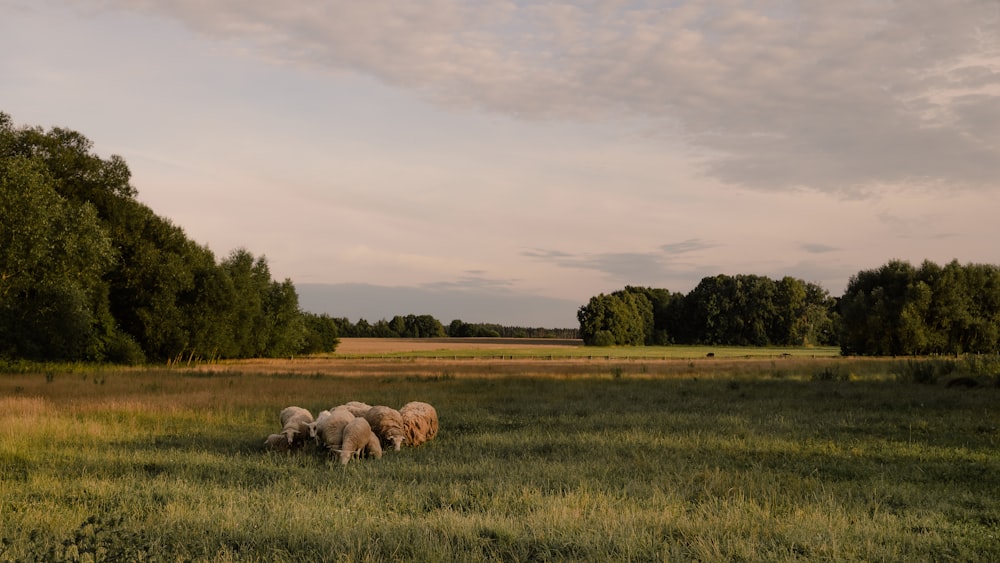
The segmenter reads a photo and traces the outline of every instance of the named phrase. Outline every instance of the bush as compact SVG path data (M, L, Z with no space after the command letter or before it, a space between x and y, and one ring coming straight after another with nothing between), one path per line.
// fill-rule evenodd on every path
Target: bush
M943 377L952 373L957 369L957 364L954 360L946 359L920 360L910 359L905 362L898 363L892 371L900 381L922 384L935 384Z
M830 366L826 366L814 372L812 376L812 381L846 381L850 378L846 375L840 373L840 369L838 367Z
M591 345L596 346L607 347L615 345L615 337L612 332L605 330L600 330L595 333Z
M138 343L129 335L120 331L116 331L109 339L105 346L104 357L105 360L112 363L128 365L140 365L146 363L146 358L144 353Z

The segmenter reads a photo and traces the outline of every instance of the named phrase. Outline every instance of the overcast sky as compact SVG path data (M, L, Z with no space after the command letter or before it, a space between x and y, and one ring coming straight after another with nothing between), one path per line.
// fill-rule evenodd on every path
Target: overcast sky
M319 0L0 0L0 109L21 125L71 128L93 140L97 154L126 158L139 199L223 258L238 246L267 257L273 277L301 284L341 284L334 302L308 302L334 315L373 320L396 314L433 314L441 320L574 327L576 309L592 296L636 284L687 292L703 277L722 273L800 277L841 295L851 275L894 259L1000 263L1000 2L996 0L683 1ZM386 287L423 303L380 305L372 290ZM439 303L450 298L475 310L446 314Z

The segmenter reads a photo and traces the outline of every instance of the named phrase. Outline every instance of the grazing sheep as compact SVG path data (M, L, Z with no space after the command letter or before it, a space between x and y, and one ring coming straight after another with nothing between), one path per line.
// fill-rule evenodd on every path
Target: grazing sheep
M372 431L368 443L365 448L365 452L366 456L381 459L383 451L378 436Z
M426 402L409 402L398 410L402 416L405 439L409 446L416 447L434 438L438 431L438 417L435 408Z
M351 414L349 410L343 407L339 407L332 410L329 415L316 427L316 434L317 442L331 451L335 451L340 450L343 438L344 428L358 417Z
M340 463L343 465L347 465L352 457L360 457L361 453L366 450L372 442L373 435L370 425L364 417L356 417L343 428L342 441L338 450ZM382 455L380 445L378 456ZM376 437L375 443L379 442Z
M285 434L280 433L278 434L270 434L264 442L265 447L275 451L288 452L290 448L290 445Z
M373 432L387 448L391 444L394 450L399 451L405 436L403 418L399 411L393 408L382 405L378 405L370 408L364 417L369 423Z
M318 430L321 425L325 425L326 419L328 419L331 414L329 410L322 410L317 416L313 422L308 425L309 431L309 436L319 443Z
M309 435L309 424L313 422L313 416L309 411L303 408L295 406L291 406L282 410L280 417L282 428L282 434L284 434L290 447L298 447L304 444L307 436Z
M357 401L351 401L341 406L346 408L356 417L366 416L365 415L372 407L365 403Z

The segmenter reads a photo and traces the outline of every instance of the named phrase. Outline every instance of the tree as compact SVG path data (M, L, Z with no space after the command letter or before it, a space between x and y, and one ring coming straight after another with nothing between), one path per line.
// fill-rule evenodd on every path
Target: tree
M110 360L128 362L185 358L292 355L308 346L309 330L291 281L273 282L266 262L239 248L219 265L209 249L190 240L181 229L135 200L136 191L129 183L131 174L123 158L114 155L105 159L93 153L91 141L79 133L65 129L15 128L8 115L0 113L0 314L0 354L42 358ZM312 323L323 334L327 329L322 320Z
M964 267L954 261L943 268L926 260L918 270L906 262L894 260L877 269L862 271L852 277L844 296L839 300L842 320L842 349L846 354L897 355L974 352L979 353L996 353L1000 340L1000 270L996 266L971 264Z
M600 346L621 345L635 346L643 344L652 309L652 305L646 297L640 293L623 291L609 295L601 294L590 299L589 303L578 310L577 316L580 323L580 335L586 345Z
M299 352L304 354L325 353L334 352L339 344L338 331L338 321L325 314L319 315L311 313L303 313L303 319L306 329L305 341Z
M39 158L0 154L0 332L3 336L1 353L39 359L102 359L106 337L114 333L114 324L109 312L101 275L111 266L114 255L109 238L102 229L93 205L73 205L55 191L52 178ZM5 139L0 147L9 147L11 131L8 118L0 113L0 135Z

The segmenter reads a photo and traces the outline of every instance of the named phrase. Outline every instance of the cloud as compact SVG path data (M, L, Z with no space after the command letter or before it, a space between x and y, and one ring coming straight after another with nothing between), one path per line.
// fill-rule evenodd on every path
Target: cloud
M665 244L660 247L662 251L668 254L682 254L710 248L717 246L716 244L698 239L689 239L677 243Z
M800 248L805 251L812 254L821 254L826 253L835 252L839 250L838 248L823 244L815 243L805 243L800 245Z
M466 275L454 281L431 282L422 284L419 287L430 290L443 291L489 291L494 293L510 291L516 284L518 279L507 279L491 278L482 276L483 271L468 271Z
M689 262L678 261L677 256L698 250L710 248L718 245L694 239L690 239L679 243L662 245L658 251L640 252L570 253L557 250L544 250L538 249L522 252L523 256L546 262L561 268L596 271L616 283L632 285L646 285L660 287L664 284L689 283L717 270L716 266L695 265Z
M932 215L908 216L899 215L886 211L882 211L877 214L878 220L888 228L892 234L900 238L909 239L941 240L957 237L957 233L939 231L937 227L937 218Z
M333 73L350 72L371 76L451 108L496 113L531 120L637 119L672 136L678 131L701 160L703 173L727 183L759 190L819 190L847 196L862 196L896 185L996 190L1000 167L1000 5L996 2L845 0L838 2L766 2L759 0L721 0L589 2L581 5L552 2L515 3L504 0L429 0L425 2L304 0L290 5L261 0L91 0L90 8L135 10L171 18L204 35L265 60Z

